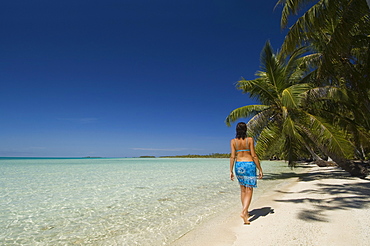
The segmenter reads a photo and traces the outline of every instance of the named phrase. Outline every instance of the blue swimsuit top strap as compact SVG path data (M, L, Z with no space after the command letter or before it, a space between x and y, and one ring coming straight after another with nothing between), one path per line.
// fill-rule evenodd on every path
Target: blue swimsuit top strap
M250 151L250 149L239 149L241 150L236 150L236 153L237 152L246 151ZM248 146L248 139L246 139L246 146ZM234 139L236 145L236 149L237 149L237 141Z

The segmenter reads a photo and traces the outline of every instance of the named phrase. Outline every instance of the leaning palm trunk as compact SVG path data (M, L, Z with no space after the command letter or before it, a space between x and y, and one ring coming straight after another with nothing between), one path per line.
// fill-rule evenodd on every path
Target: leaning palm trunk
M311 149L313 148L310 148L306 143L305 146L308 151L309 151L314 161L319 161L324 160Z
M316 164L320 167L324 167L328 165L327 164L325 160L324 160L311 149L313 148L310 148L306 143L305 145L306 149L309 151L313 159L315 164Z
M336 164L344 170L351 174L351 176L360 177L360 178L364 178L369 174L368 169L360 164L355 162L352 160L348 160L344 158L332 154L331 157Z

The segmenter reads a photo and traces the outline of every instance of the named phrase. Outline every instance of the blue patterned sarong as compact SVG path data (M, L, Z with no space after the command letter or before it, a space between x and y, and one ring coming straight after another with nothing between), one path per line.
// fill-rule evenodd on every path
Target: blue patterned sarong
M252 161L248 161L246 162L236 162L235 165L235 173L240 185L253 188L257 187L257 183L256 166L254 162Z

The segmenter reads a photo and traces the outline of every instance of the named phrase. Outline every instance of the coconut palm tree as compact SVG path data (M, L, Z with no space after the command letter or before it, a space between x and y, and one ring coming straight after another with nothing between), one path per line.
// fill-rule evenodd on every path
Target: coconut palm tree
M318 76L324 76L332 79L325 81L339 85L341 81L336 78L345 78L346 82L341 85L348 85L348 80L350 83L350 89L357 92L361 97L365 98L365 109L370 112L370 102L368 99L369 86L368 79L370 64L369 60L370 38L370 11L365 0L322 0L318 1L310 0L280 0L277 4L283 4L281 23L282 28L286 27L289 15L295 14L308 3L313 2L317 3L310 8L293 24L288 33L282 46L282 52L288 54L292 53L297 47L308 46L314 46L317 52L321 53L320 63L318 67Z
M256 73L257 78L253 80L248 80L242 79L236 86L244 92L257 99L262 104L256 105L249 105L238 108L232 111L226 119L226 124L229 125L233 122L241 118L252 117L247 124L249 130L249 134L257 140L256 152L262 156L267 152L274 148L280 148L281 158L288 160L290 166L294 165L294 161L308 152L322 151L324 145L328 152L338 153L346 157L351 155L351 144L340 129L332 125L323 118L307 110L313 102L310 99L310 94L314 93L317 88L313 87L313 84L306 83L306 78L313 72L306 66L302 66L307 58L302 55L308 51L304 48L297 49L288 59L282 52L274 52L269 42L267 42L261 54L261 70Z
M370 84L368 80L370 73L370 12L365 0L293 0L281 0L277 3L283 5L281 27L286 27L289 16L295 14L307 4L313 4L291 27L282 46L282 52L288 54L293 52L297 47L310 46L312 52L316 55L315 68L311 78L311 82L322 88L318 90L321 98L328 98L318 103L325 113L322 117L344 130L354 145L358 157L363 158L370 149L370 121L368 117L370 110ZM340 166L357 170L357 172L364 172L363 168L357 166L351 161L336 157L336 153L330 153ZM334 98L328 92L334 90L327 90L326 86L331 86L347 97L340 100Z
M302 47L307 46L314 47L314 52L320 53L320 59L318 60L316 73L318 85L334 85L350 90L349 94L361 99L356 108L360 108L367 116L370 112L370 84L368 81L370 74L370 10L365 0L279 0L277 4L283 5L281 24L282 28L286 28L289 16L296 14L309 3L315 3L293 24L288 33L282 46L282 52L288 54L292 53L298 47ZM365 128L370 129L370 121L365 117L361 117L357 120L366 119L363 123Z

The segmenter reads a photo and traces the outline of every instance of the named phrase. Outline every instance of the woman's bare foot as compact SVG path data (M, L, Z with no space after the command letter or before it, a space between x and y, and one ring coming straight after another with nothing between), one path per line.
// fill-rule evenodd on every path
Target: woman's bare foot
M243 219L244 223L244 225L249 225L250 223L249 219L248 221L249 215L248 213L244 214L243 213L239 216Z

